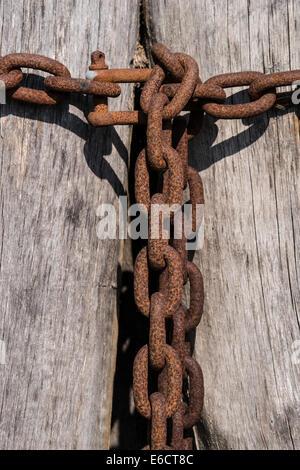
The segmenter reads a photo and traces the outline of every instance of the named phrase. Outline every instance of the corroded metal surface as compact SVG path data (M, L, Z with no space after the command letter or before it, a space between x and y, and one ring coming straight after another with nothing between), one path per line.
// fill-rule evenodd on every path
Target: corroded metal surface
M270 89L265 95L263 95L253 102L233 105L210 103L203 104L203 108L205 112L217 118L232 119L243 118L260 115L273 107L276 101L276 95L275 90ZM238 73L232 73L219 75L211 78L204 83L221 86L223 88L250 85L256 80L264 75L259 72L242 72Z
M182 287L183 283L182 274L182 265L180 256L175 249L168 245L164 247L163 255L167 265L168 279L167 300L165 312L165 316L172 316L179 306L182 295ZM143 315L149 316L150 310L149 285L149 277L148 252L147 247L144 247L137 256L135 264L135 270L134 291L136 304Z
M168 381L168 391L166 399L166 416L169 418L177 411L180 405L181 401L182 375L181 370L181 365L176 352L171 346L166 344L164 348L165 363ZM151 405L149 400L148 391L148 345L145 345L138 353L135 359L133 371L134 385L134 398L137 409L145 418L150 419L152 415Z
M12 77L12 72L14 72L16 78L14 84L18 88L10 93L10 97L18 100L38 104L42 104L53 105L58 103L64 96L63 94L49 92L42 90L36 90L19 86L20 85L18 69L21 67L36 69L45 71L60 77L70 77L71 75L68 69L64 65L57 61L37 54L25 54L18 53L14 54L10 54L0 59L0 80L7 80L6 76ZM11 87L11 83L9 83L9 88Z
M143 204L149 213L148 246L142 249L136 259L134 271L134 290L136 303L142 314L150 317L149 345L144 346L137 355L134 365L134 378L133 387L136 406L140 413L150 421L150 443L145 449L165 449L169 448L186 450L192 448L192 440L185 429L195 425L195 420L199 418L203 404L203 383L200 366L190 356L190 344L187 340L187 333L200 322L203 309L203 283L200 271L187 258L185 231L197 230L196 205L204 202L202 182L197 172L188 166L188 141L195 136L201 125L202 112L200 109L200 126L194 111L191 122L182 117L176 117L196 95L195 90L201 85L198 68L192 58L183 54L173 54L164 46L157 44L154 48L154 56L157 61L145 85L141 95L141 107L147 118L147 146L138 156L135 169L135 193L138 204ZM192 206L191 221L186 220L182 212L183 189L189 187ZM149 367L158 373L158 391L148 396ZM181 305L183 284L190 280L191 296L191 304L189 309ZM175 226L176 217L179 217L179 232L171 241L164 224L167 219ZM180 375L181 385L172 398L172 403L176 403L170 410L170 390L175 390L172 380L173 369ZM151 197L150 184L154 173L162 181L161 190ZM157 272L159 290L150 295L150 271ZM189 380L192 386L187 407L183 402L183 391ZM210 87L221 103L226 96L221 87ZM173 80L179 80L181 84L171 84L167 90L163 82L168 75ZM167 418L171 418L172 428L170 443L167 442ZM166 318L171 319L172 326L167 335ZM153 219L159 222L155 232L152 226ZM171 346L166 343L171 334Z
M102 96L113 97L117 97L121 94L121 89L119 85L111 83L99 83L94 81L86 80L64 77L58 77L50 76L45 79L44 83L46 88L50 90L64 92L69 92Z

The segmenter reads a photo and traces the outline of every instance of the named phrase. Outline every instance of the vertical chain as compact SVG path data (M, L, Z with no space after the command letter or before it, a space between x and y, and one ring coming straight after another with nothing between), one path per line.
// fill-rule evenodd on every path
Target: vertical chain
M141 106L147 117L147 148L143 150L138 157L135 170L135 192L137 203L145 205L149 213L149 238L147 247L143 248L136 258L134 273L134 286L136 303L141 312L150 318L149 344L138 353L134 363L134 383L133 388L136 407L150 422L150 436L149 449L189 449L192 445L189 430L198 420L203 406L203 378L201 368L191 356L190 345L187 339L188 332L197 325L201 318L203 306L203 284L200 272L194 264L188 261L185 235L187 226L196 232L196 204L203 204L203 192L202 183L197 172L188 166L188 142L192 135L189 131L191 127L183 117L176 117L192 97L197 84L201 83L196 62L190 57L183 54L173 54L162 45L154 47L154 55L157 63L144 87L141 97ZM179 79L181 83L171 101L160 90L167 73L173 73L175 79ZM192 208L192 219L190 223L185 220L182 210L183 190L189 186ZM188 280L191 287L191 305L189 309L181 305L183 286ZM148 396L149 367L157 373L157 391ZM181 231L179 239L170 237L174 221L178 214L181 219ZM171 430L170 447L167 441L167 421L170 417ZM189 383L188 404L184 403L183 389ZM168 230L165 225L168 216L172 227ZM156 281L151 284L150 279L157 272ZM157 192L151 196L151 188L156 186ZM155 185L151 184L154 175Z

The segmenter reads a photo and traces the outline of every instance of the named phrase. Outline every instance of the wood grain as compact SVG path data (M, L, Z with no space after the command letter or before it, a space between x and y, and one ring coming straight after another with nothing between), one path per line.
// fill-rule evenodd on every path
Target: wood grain
M201 134L191 145L191 164L200 171L204 181L206 200L205 246L195 257L203 273L205 282L205 307L203 320L197 331L195 354L203 367L206 391L203 421L198 429L199 447L214 449L300 449L300 409L300 364L293 360L293 348L299 339L299 314L300 302L299 279L300 234L299 217L300 206L299 121L294 109L287 112L273 111L254 119L223 121L206 116ZM216 74L246 70L255 70L267 73L300 68L299 39L300 3L295 0L167 0L160 2L150 0L145 3L151 42L161 41L173 50L191 54L199 64L202 81ZM232 102L243 102L248 96L237 88Z
M117 204L119 195L126 192L128 150L130 145L130 127L97 130L88 125L84 115L91 109L91 101L85 97L73 96L60 105L50 108L14 102L1 106L0 169L0 338L6 345L6 365L0 365L0 449L108 449L117 328L116 323L116 303L119 242L114 240L99 241L96 234L97 208L101 202ZM14 2L0 1L1 55L16 52L38 53L59 60L68 67L73 77L85 77L92 51L99 49L106 53L107 63L112 67L128 67L133 58L138 28L138 2L134 0L61 0L25 0ZM126 109L133 104L132 87L125 86L121 97L112 104L112 109ZM40 79L28 80L28 86L41 86Z

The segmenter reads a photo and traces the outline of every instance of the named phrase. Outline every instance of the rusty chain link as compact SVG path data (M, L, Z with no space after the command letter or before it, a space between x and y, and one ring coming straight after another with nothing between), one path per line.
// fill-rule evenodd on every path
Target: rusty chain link
M93 52L88 79L72 78L68 69L58 61L36 54L10 54L0 58L0 79L5 85L8 97L25 102L46 105L54 105L65 99L68 93L93 94L94 108L88 115L88 122L94 126L106 126L120 124L141 124L146 126L147 146L140 152L135 165L135 197L148 213L149 236L148 243L137 256L134 268L134 293L136 304L141 313L149 318L149 341L136 355L133 370L133 391L136 408L150 423L149 443L144 449L148 450L193 449L191 429L200 419L204 397L203 374L200 366L192 356L189 334L199 323L203 314L204 292L202 275L197 266L188 259L186 247L186 235L197 230L196 206L204 203L202 180L197 171L188 165L188 143L200 130L204 112L216 118L233 119L257 116L268 111L278 104L291 105L290 94L279 94L275 88L291 85L300 78L300 70L268 74L248 71L218 75L202 83L199 74L198 65L192 57L182 53L174 53L158 42L152 49L155 66L151 69L121 69L109 70L105 62L105 55L99 51ZM108 98L118 97L122 91L118 83L135 83L144 83L140 101L141 110L109 112ZM53 74L44 79L44 90L35 90L22 86L24 67L41 70ZM226 104L225 88L248 86L249 102L240 104ZM180 233L170 238L164 223L169 215L172 227L176 216L181 217ZM183 191L188 187L192 209L191 217L188 221L182 211ZM157 378L157 390L149 395L149 368L155 373ZM190 304L187 308L182 302L183 287L188 283L190 292ZM159 217L158 237L154 232L152 222L157 210ZM189 117L178 115L183 111L190 111ZM171 427L170 438L167 431ZM154 186L157 192L151 193Z

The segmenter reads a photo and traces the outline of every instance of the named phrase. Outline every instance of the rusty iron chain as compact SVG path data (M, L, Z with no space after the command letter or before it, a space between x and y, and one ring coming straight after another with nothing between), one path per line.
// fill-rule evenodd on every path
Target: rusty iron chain
M18 53L12 53L0 58L0 79L5 85L9 97L26 102L44 105L54 105L66 98L66 94L71 92L95 95L95 109L89 113L88 120L93 126L105 126L119 124L146 124L147 117L145 112L149 103L140 102L143 110L109 112L108 107L97 107L98 100L119 96L121 92L120 83L147 83L150 76L154 74L155 79L151 86L157 91L160 83L159 91L165 94L171 100L164 112L174 117L174 110L180 109L180 101L185 98L181 94L186 92L188 88L182 89L182 82L186 80L183 63L187 65L191 58L185 54L173 54L169 51L161 54L161 44L155 44L153 48L153 53L156 57L157 65L152 69L109 69L105 62L105 55L99 51L93 52L90 73L94 73L93 80L72 78L68 69L60 62L38 54ZM291 85L300 78L300 70L266 74L250 71L218 75L209 79L203 83L199 80L194 88L190 99L185 104L183 108L197 113L194 124L199 120L203 111L217 118L234 119L256 116L269 110L275 106L292 106L291 93L278 93L275 88ZM44 83L45 90L34 90L22 86L24 75L21 68L30 68L48 72L53 75L45 78ZM224 104L226 100L225 87L249 86L248 91L250 102L232 105Z
M135 193L137 202L145 205L149 212L149 235L148 244L137 256L134 269L134 286L135 300L140 312L149 317L150 323L149 344L143 347L136 357L134 363L133 388L135 403L138 410L150 423L150 441L146 449L178 449L187 450L193 448L190 429L198 422L203 405L203 377L201 368L191 356L190 344L187 340L188 332L199 323L203 309L203 283L201 274L196 265L188 261L185 238L181 237L170 242L163 227L164 206L174 207L182 204L184 190L188 185L193 206L203 203L203 186L198 172L188 166L188 123L184 118L176 117L193 97L197 86L201 84L197 63L190 57L183 54L173 54L164 46L156 45L153 52L157 62L144 87L141 96L141 108L147 116L147 148L142 151L137 159L135 171ZM160 90L167 74L173 74L173 78L181 80L180 87L175 86L171 102L167 94ZM152 213L154 205L161 209L159 237L152 238ZM157 192L151 198L150 185L150 170L162 177L161 192ZM157 391L148 396L148 367L157 372ZM190 285L190 308L186 309L182 304L182 294L183 286L189 279ZM150 295L150 271L157 271L159 290ZM189 383L188 405L183 402L183 389ZM168 417L171 425L171 435L169 444L167 440ZM196 217L193 210L191 228L196 231ZM171 325L167 325L167 318L171 318ZM166 343L171 333L170 346ZM173 363L173 371L170 363L170 356ZM185 227L182 221L182 232ZM174 376L178 377L175 383Z
M136 409L150 422L149 443L144 449L149 450L192 449L193 443L191 429L200 419L204 397L203 374L200 366L192 356L189 334L199 323L203 314L204 292L202 276L197 266L188 260L186 245L186 227L193 232L197 231L196 206L204 203L202 180L196 170L188 165L188 144L200 131L204 112L216 118L233 119L257 116L276 106L292 106L291 93L278 93L276 88L291 85L300 78L300 70L268 74L250 71L218 75L202 83L199 74L198 65L192 57L182 53L174 53L158 42L152 49L155 66L151 69L109 69L105 62L105 55L99 51L93 52L88 79L72 78L68 69L58 61L36 54L10 54L0 58L0 79L4 84L10 98L26 102L45 105L54 105L65 99L68 93L77 93L93 96L94 108L88 115L88 122L94 126L137 124L146 125L147 145L140 153L135 163L135 200L149 212L149 237L147 245L138 254L134 267L134 295L137 306L141 313L149 318L149 341L136 355L133 370L133 390ZM108 98L118 97L121 92L120 83L138 83L144 83L140 101L141 110L109 112ZM167 216L166 207L171 210L171 224L182 207L183 191L189 189L192 212L190 222L182 216L181 238L169 238L164 222ZM22 86L24 67L41 70L53 74L44 79L44 90L35 90ZM248 86L249 102L241 104L226 104L225 88ZM159 237L153 236L151 223L154 207L159 211ZM149 368L156 374L157 390L149 395ZM187 308L182 302L183 287L188 283L190 292L190 304ZM190 111L188 119L178 115L185 110ZM154 186L157 192L151 193Z

